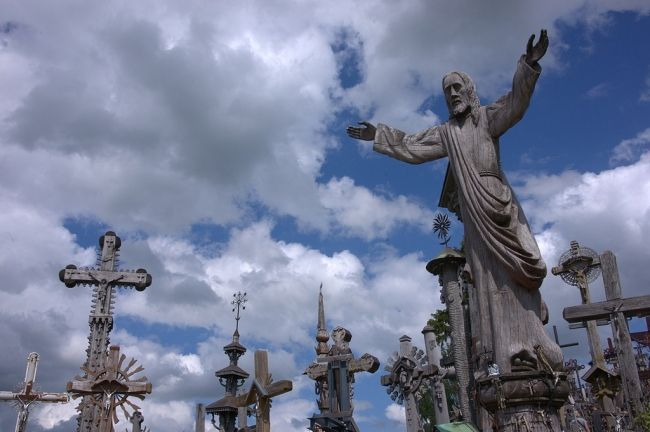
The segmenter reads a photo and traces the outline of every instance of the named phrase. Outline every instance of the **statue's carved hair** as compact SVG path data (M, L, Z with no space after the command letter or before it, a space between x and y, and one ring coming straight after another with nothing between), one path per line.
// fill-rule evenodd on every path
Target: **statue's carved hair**
M443 77L443 93L444 91L444 82L446 78L454 74L460 77L463 82L464 86L466 90L469 101L470 109L470 114L475 125L478 124L479 119L479 115L480 101L477 95L476 91L475 86L472 79L466 73L459 71L454 71L447 74ZM453 111L449 105L447 105L450 114L450 118L453 117Z

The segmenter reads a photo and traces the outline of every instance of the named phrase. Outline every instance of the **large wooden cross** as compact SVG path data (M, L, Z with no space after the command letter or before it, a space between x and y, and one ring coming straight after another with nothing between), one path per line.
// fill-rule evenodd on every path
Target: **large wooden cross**
M323 377L328 377L332 369L332 364L336 364L340 366L341 361L346 363L347 377L340 376L335 379L335 386L329 386L333 389L339 387L339 395L332 395L331 398L335 400L330 404L336 406L341 406L341 402L347 399L345 395L350 393L349 388L351 384L351 377L355 374L361 372L368 372L373 373L379 368L379 362L376 357L369 354L363 354L360 358L356 359L350 354L344 354L319 358L306 369L304 373L313 380L317 380ZM347 398L348 403L343 403L347 408L349 405L349 398ZM330 410L335 407L329 406Z
M69 265L59 272L59 278L67 287L72 288L79 285L86 285L93 286L94 290L90 318L91 333L89 338L90 344L86 367L93 369L101 366L109 343L108 336L113 324L112 320L115 287L135 287L136 290L141 291L151 285L152 277L143 268L135 271L116 271L119 247L121 246L121 240L113 231L107 231L100 239L101 254L99 258L99 269L91 268L79 269L74 265Z
M11 401L17 403L19 411L14 432L25 432L29 413L29 409L32 404L38 402L63 403L67 403L69 400L67 393L53 393L34 391L34 385L38 361L38 354L33 352L28 355L25 378L20 392L0 391L0 401Z
M115 287L133 287L140 292L151 285L152 277L143 268L135 271L116 271L119 247L121 246L121 240L113 231L107 231L99 240L101 251L99 258L99 269L91 268L79 269L74 265L69 265L59 272L59 278L67 287L72 288L79 285L89 285L94 287L94 291L89 321L90 331L86 362L84 366L85 370L95 371L103 368L109 342L109 336L113 326L113 307L115 291ZM97 414L97 408L85 398L83 405L85 409L80 413L79 432L93 432L98 420L94 419Z
M626 317L650 315L650 295L627 298L622 298L618 269L615 256L611 251L607 251L600 255L600 262L606 294L606 301L577 306L568 307L564 309L563 314L564 319L569 322L576 322L607 318L611 321L613 336L619 359L619 373L621 378L630 416L634 417L643 409L642 400L642 392L635 357L627 324Z
M67 384L67 391L72 394L72 398L84 397L83 403L77 409L83 412L85 403L96 406L99 410L99 424L96 432L113 432L113 423L119 422L116 411L119 406L127 418L132 417L126 407L130 407L137 412L140 407L129 401L128 397L132 396L143 400L146 394L152 393L152 384L144 377L133 379L133 375L145 370L141 365L132 370L131 369L137 362L133 359L124 367L125 354L120 355L120 346L111 346L103 368L96 370L90 370L86 368L82 368L87 374L83 377L77 377Z
M351 332L341 327L337 327L332 332L332 338L335 344L330 350L327 356L320 357L305 370L304 374L317 382L326 382L327 386L319 391L327 391L327 409L322 411L320 415L310 418L310 430L333 428L337 430L350 430L359 431L352 416L353 408L351 400L353 391L354 374L363 371L374 373L379 367L379 362L377 358L369 354L364 354L358 359L354 358L348 345L351 338Z
M233 406L238 407L246 407L253 404L256 404L256 432L270 432L270 416L271 398L291 391L293 387L291 380L284 380L273 382L272 377L268 370L268 353L262 350L258 350L254 352L255 374L255 378L248 392L233 398Z

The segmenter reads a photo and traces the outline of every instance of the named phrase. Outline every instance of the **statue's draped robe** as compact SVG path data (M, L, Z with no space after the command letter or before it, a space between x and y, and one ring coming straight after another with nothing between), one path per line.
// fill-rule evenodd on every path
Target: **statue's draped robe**
M448 122L411 135L382 124L377 125L374 150L405 162L416 164L448 156L450 181L455 186L465 233L465 252L475 292L471 312L474 337L473 344L474 353L486 353L493 356L502 373L509 372L519 363L518 359L536 362L535 346L540 345L554 369L562 364L562 355L558 346L547 336L542 323L543 305L539 288L546 274L546 267L522 210L500 166L499 155L499 137L521 119L529 104L541 68L531 68L521 57L518 63L511 91L492 104L478 108L477 112L462 119L451 118ZM481 361L480 369L485 370L485 361Z

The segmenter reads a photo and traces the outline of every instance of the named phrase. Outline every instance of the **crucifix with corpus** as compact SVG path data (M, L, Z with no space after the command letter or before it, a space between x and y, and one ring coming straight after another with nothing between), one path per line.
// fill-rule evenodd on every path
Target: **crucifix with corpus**
M143 269L132 271L117 270L118 253L121 245L121 239L113 231L109 231L100 237L99 242L101 252L98 258L99 268L78 269L75 265L69 265L59 272L59 278L67 287L72 288L79 285L89 285L94 287L91 311L89 318L90 333L86 361L82 369L94 373L102 369L105 361L109 344L109 335L113 325L113 308L115 292L115 287L134 287L137 291L142 291L151 285L152 277ZM78 432L94 432L98 423L96 405L85 397L81 404L82 409L80 414Z
M39 355L33 351L28 357L25 378L20 392L0 391L0 401L10 401L16 403L19 411L14 432L22 432L26 431L26 426L31 405L38 402L61 403L67 403L69 400L67 393L54 393L34 391L34 385Z

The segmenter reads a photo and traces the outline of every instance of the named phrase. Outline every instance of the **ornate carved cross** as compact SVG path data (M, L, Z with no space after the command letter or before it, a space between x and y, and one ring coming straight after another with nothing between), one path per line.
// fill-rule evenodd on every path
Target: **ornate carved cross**
M113 325L113 307L115 291L115 287L135 287L136 290L141 291L151 285L152 277L143 268L135 271L116 271L119 247L121 246L121 240L113 231L107 231L99 240L101 251L99 258L99 268L77 269L76 265L69 265L59 273L59 278L67 287L72 288L78 285L90 285L94 287L94 291L89 321L90 331L86 362L83 370L94 371L102 369L109 343L109 335ZM78 431L83 432L89 432L94 431L98 420L94 420L96 410L91 403L83 403L85 410L81 412Z
M271 398L288 392L292 390L292 382L289 380L284 380L273 382L271 374L268 371L268 354L266 351L258 350L254 352L255 372L255 377L248 393L235 397L233 405L237 407L246 407L253 404L256 404L256 432L270 432L270 416Z
M332 338L336 344L331 348L328 356L320 357L303 372L310 378L318 382L326 378L328 398L328 409L323 411L320 416L314 416L310 420L312 430L317 427L334 428L338 430L358 430L352 417L353 409L351 401L353 393L352 383L354 382L354 374L363 371L373 373L379 368L379 362L377 358L369 354L364 354L358 359L354 358L349 347L349 342L351 338L351 334L348 330L338 326L332 332Z
M34 384L38 361L38 354L33 352L28 355L25 378L20 392L0 391L0 401L11 401L16 403L19 411L16 423L15 432L25 432L29 413L29 409L32 404L38 402L63 403L67 403L69 400L67 393L51 393L34 391Z
M77 409L83 412L86 405L92 405L98 408L99 418L98 432L113 432L113 423L119 422L116 411L119 406L126 417L130 419L131 415L126 408L129 407L137 411L141 408L127 399L132 396L143 400L146 394L152 393L152 384L144 377L133 379L133 375L143 371L143 367L139 366L132 370L131 369L137 362L132 358L127 365L123 365L127 355L121 354L119 346L111 346L103 367L96 370L91 370L85 367L81 368L87 374L83 377L77 377L67 384L67 391L72 394L72 398L85 397Z
M392 399L405 406L407 432L424 432L417 404L424 393L431 389L429 381L438 375L438 367L427 362L423 351L412 346L410 336L403 335L400 339L400 352L393 355L385 369L390 373L381 377L381 385L388 387L387 391Z
M360 372L368 372L373 373L379 368L379 362L376 357L366 353L356 360L351 354L343 355L329 356L318 359L317 363L313 363L306 369L305 374L313 380L328 376L328 371L332 369L331 364L337 363L338 368L341 362L345 362L347 372L349 376L345 379L345 383L351 385L353 375ZM351 393L346 389L340 388L342 395ZM344 377L338 377L339 384L344 382ZM338 399L335 395L333 399Z

